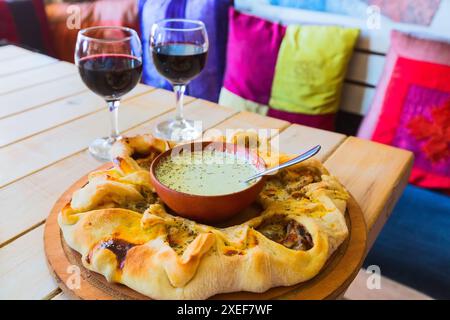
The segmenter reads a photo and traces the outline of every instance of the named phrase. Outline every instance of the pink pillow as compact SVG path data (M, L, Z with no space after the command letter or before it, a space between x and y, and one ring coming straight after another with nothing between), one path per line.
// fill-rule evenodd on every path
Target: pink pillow
M273 23L269 21L253 16L241 13L230 7L229 14L229 27L226 68L224 79L224 87L228 90L240 96L245 99L261 104L267 105L270 97L276 62L280 45L285 33L285 27L277 23Z
M288 122L295 123L308 126L325 130L334 131L335 129L335 122L336 114L334 113L311 115L307 114L290 112L286 111L269 108L268 116L288 121Z
M367 139L371 139L380 116L387 89L391 80L394 68L399 57L446 65L450 65L450 44L416 37L412 35L405 34L395 30L391 32L391 46L387 56L382 77L379 81L373 103L369 112L365 117L358 132L359 137Z

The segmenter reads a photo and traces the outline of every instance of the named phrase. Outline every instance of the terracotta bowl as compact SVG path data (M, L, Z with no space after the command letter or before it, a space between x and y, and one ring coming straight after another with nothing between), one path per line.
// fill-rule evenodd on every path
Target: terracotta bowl
M160 154L152 163L150 170L150 175L152 183L157 193L164 203L177 214L183 217L205 223L214 223L224 221L234 216L250 205L261 191L264 185L265 177L260 178L246 189L234 193L219 195L198 195L181 192L171 189L159 181L155 172L161 160L167 157L180 152L201 151L211 148L217 151L221 151L235 154L240 157L244 157L260 171L265 170L266 166L264 160L254 152L246 148L233 144L218 142L196 142L177 146Z

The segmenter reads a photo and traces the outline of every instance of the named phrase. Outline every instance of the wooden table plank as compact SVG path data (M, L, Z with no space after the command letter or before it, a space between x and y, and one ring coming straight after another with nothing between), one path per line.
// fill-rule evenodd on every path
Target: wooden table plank
M413 154L408 151L353 137L348 137L328 159L324 164L345 186L353 195L361 207L364 213L369 233L368 238L368 250L372 245L381 229L387 220L398 199L406 186L413 161Z
M201 99L197 99L185 106L185 117L192 120L203 119L203 131L204 131L220 123L224 120L238 113L236 110L220 106ZM172 110L146 123L138 128L129 131L127 134L132 136L133 135L147 133L154 133L154 128L157 123L174 118L176 114L176 110Z
M0 215L2 222L0 225L0 246L37 225L41 224L46 218L54 203L58 198L62 191L66 189L87 172L92 171L101 164L93 158L85 150L56 163L25 178L1 189L0 196L0 203L2 203L2 211Z
M331 132L310 127L293 124L283 131L281 133L279 137L280 151L292 154L298 154L318 144L322 147L321 151L315 156L322 161L328 158L331 153L345 140L346 136L342 134Z
M356 277L345 293L344 299L349 300L433 300L430 297L422 293L381 275L380 282L382 284L380 289L376 289L368 288L367 283L373 281L371 278L373 273L364 269L361 269Z
M78 74L64 78L48 82L38 85L29 87L22 90L14 91L10 93L0 96L0 118L2 118L39 107L51 102L79 93L89 90L82 82Z
M46 262L46 259L44 251L43 236L44 225L28 233L14 242L10 245L0 249L0 280L1 284L0 295L0 299L41 299L57 288L55 280L50 276Z
M33 69L13 74L6 77L0 77L0 95L3 94L28 87L34 85L42 84L49 81L71 75L77 73L77 68L72 64L65 62L60 61L41 68Z
M281 131L291 125L286 121L269 117L265 117L258 114L244 111L237 114L222 122L213 128L205 132L204 137L208 138L220 136L226 136L228 140L237 132L242 131L252 131L256 132L262 136L268 138L275 136ZM258 130L265 130L262 132L258 132Z
M23 55L31 55L35 53L17 46L11 45L0 46L0 61L17 57Z
M83 149L95 138L109 134L109 115L107 110L104 109L97 112L78 119L64 125L40 133L26 139L0 149L0 166L9 169L0 171L0 187L5 185L43 168L61 159L76 153ZM172 108L172 95L160 92L161 90L156 90L157 92L150 92L147 96L159 97L156 101L153 107L135 103L131 100L123 103L120 110L120 123L119 125L122 130L138 125L146 120L164 112Z
M6 77L6 76L27 70L40 67L54 63L58 62L58 60L54 58L44 55L35 53L30 55L21 55L17 57L0 61L0 77Z
M263 116L255 113L243 111L231 118L221 123L217 126L215 128L223 131L224 132L228 129L241 129L245 130L254 129L254 130L261 129L273 129L281 131L283 129L289 127L290 123L286 121L274 118Z
M26 112L22 112L12 116L0 119L0 147L7 145L53 127L107 107L104 100L90 91L85 91L82 93L73 95L67 98L43 105L42 107L31 109ZM132 94L135 95L148 91L148 87L139 85ZM40 122L35 120L40 118Z
M75 298L69 295L64 292L61 292L59 293L55 296L52 298L50 299L53 300L71 300Z
M62 124L99 110L105 108L106 104L102 98L88 91L78 94L68 98L44 105L44 106L11 116L6 118L0 119L0 147L7 145ZM35 119L41 119L38 121Z

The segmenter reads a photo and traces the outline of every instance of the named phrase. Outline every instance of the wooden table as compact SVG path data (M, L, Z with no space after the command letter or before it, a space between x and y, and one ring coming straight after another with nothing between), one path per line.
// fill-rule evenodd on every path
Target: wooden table
M52 206L61 193L80 177L101 165L89 155L86 148L94 138L106 135L109 131L108 113L103 100L91 93L82 83L74 65L13 46L0 47L0 257L0 299L58 299L65 298L47 268L43 244L43 226ZM282 152L297 153L315 144L321 144L323 148L319 156L331 173L336 176L354 196L363 210L369 232L369 248L384 225L407 182L413 159L411 152L344 135L293 124L280 120L245 112L239 112L204 100L186 97L186 115L193 119L202 119L205 130L216 128L221 130L233 128L252 129L268 128L280 130L276 137ZM120 128L124 134L131 135L150 132L155 123L174 115L174 97L171 92L139 84L124 100L120 110Z

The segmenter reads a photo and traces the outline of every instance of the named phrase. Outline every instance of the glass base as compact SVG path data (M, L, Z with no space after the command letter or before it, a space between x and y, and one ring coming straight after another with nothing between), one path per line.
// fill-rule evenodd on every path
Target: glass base
M168 140L176 142L180 142L194 140L200 137L202 132L200 127L199 128L194 125L194 121L188 120L182 119L184 120L170 120L162 122L157 125L155 129L155 135L161 139Z
M92 156L96 159L103 162L107 162L112 160L111 158L111 154L110 154L112 146L120 137L105 137L103 138L98 138L93 141L89 146L89 151Z

